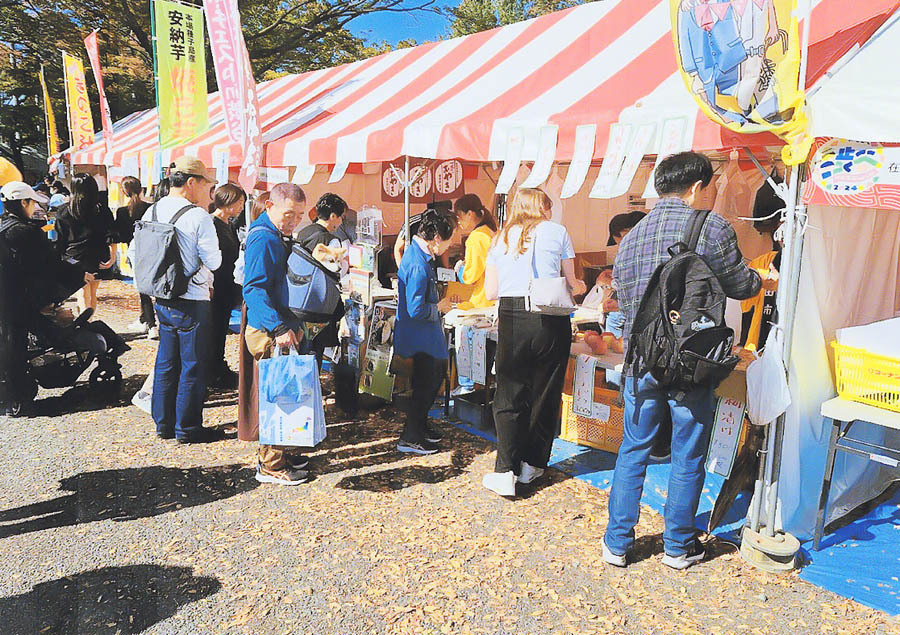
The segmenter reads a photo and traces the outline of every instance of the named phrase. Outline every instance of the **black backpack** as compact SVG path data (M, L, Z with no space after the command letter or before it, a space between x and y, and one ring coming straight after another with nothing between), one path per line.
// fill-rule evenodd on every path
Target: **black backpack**
M683 240L668 248L671 258L656 269L641 300L632 328L625 364L631 366L635 379L649 372L663 388L684 393L699 387L716 386L730 374L740 360L732 354L735 333L724 322L726 296L720 282L708 265L695 251L709 211L695 211L688 223Z

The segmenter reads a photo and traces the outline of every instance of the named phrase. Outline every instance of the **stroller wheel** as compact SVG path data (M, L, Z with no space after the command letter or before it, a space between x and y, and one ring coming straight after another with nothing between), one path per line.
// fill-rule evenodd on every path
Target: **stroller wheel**
M120 369L109 369L101 367L97 367L90 373L89 380L89 384L91 388L101 390L113 392L118 392L121 386L122 380L122 375Z

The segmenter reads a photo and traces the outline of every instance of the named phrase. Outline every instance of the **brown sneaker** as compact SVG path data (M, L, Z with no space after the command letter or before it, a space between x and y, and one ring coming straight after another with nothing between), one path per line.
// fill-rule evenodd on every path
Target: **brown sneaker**
M292 486L307 482L309 479L309 473L304 470L293 469L289 465L280 470L270 470L258 463L255 477L258 482L265 483L288 486Z

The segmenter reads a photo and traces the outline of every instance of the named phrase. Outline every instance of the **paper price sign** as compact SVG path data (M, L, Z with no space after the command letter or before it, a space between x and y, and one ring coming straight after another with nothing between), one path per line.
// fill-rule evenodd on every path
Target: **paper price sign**
M745 412L745 404L729 398L719 398L715 414L713 431L711 437L707 465L707 471L718 474L726 478L730 476L736 456Z

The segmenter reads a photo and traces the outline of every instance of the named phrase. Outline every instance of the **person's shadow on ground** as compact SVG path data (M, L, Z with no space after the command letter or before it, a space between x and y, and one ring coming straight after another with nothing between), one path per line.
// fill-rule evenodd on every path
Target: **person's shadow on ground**
M259 484L242 464L211 467L198 467L183 469L158 466L104 470L79 474L61 481L60 489L71 493L52 499L0 512L0 538L49 529L104 520L124 521L155 516L180 509L209 503L231 497L255 488Z
M140 564L118 567L108 567L79 573L38 584L26 593L0 599L0 622L3 632L8 634L53 633L138 633L171 616L183 605L211 596L219 591L221 584L215 578L194 576L191 568Z

